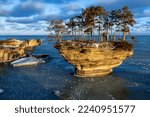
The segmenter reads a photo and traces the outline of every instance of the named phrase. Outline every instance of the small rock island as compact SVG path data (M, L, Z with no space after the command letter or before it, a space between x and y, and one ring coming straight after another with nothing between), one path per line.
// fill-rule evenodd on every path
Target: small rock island
M28 53L33 51L34 47L35 47L41 44L41 41L36 39L24 40L19 40L12 38L13 39L1 40L0 41L0 63L10 62L20 58L23 57L27 56Z
M125 59L133 54L133 45L125 40L127 33L132 40L136 39L130 34L130 27L134 25L135 23L132 12L129 10L127 6L126 6L121 9L109 11L106 11L103 6L92 6L85 9L82 9L82 13L78 16L76 16L72 17L69 21L64 23L63 20L58 20L54 19L47 22L48 26L46 30L50 32L49 37L50 38L55 38L57 41L55 45L54 46L59 52L64 59L75 67L76 76L81 77L94 77L106 75L112 72L112 69L122 64L123 60L125 60ZM122 33L122 36L116 36L116 33ZM62 37L63 35L63 39L62 41Z

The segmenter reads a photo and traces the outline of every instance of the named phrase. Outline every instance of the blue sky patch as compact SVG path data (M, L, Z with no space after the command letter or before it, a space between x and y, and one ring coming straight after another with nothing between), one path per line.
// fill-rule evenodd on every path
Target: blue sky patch
M135 20L136 20L137 24L132 29L132 33L137 34L150 34L150 26L149 28L150 20L150 10L149 5L150 7L150 2L147 0L138 0L140 1L134 0L104 0L54 0L0 0L0 6L1 4L0 11L0 24L2 28L0 28L0 35L7 34L46 34L45 29L46 25L46 21L50 20L51 19L62 19L67 20L73 16L81 13L81 9L93 5L99 5L104 6L106 10L118 9L123 7L124 6L128 6L131 11L133 12ZM32 29L31 27L32 24Z

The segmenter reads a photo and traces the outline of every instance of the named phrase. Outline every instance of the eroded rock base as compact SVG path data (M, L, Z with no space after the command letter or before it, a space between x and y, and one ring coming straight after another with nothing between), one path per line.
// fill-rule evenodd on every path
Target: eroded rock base
M84 78L93 77L98 77L107 75L111 73L112 73L112 69L98 69L84 70L80 70L76 69L76 73L75 76L80 77L86 77Z

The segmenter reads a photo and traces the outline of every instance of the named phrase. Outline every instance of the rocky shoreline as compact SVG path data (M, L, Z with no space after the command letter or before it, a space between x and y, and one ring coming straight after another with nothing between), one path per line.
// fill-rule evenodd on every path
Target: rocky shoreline
M0 63L4 63L13 61L22 57L26 57L26 56L35 49L33 48L41 44L41 41L36 39L24 40L18 40L14 38L11 39L1 40L0 41Z

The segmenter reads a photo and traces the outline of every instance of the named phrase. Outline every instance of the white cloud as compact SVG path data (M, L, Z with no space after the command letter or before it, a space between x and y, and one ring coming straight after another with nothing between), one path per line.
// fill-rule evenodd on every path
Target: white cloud
M57 0L57 4L51 3L47 0L49 2L41 2L45 0L26 0L27 1L21 0L23 1L17 0L8 0L7 4L3 4L1 7L0 14L0 26L1 26L0 30L0 34L40 34L47 33L44 31L45 23L46 25L45 20L48 20L52 18L62 18L66 20L67 19L71 17L72 15L80 13L82 8L84 8L91 5L104 5L108 10L113 8L117 8L121 7L125 5L129 5L134 13L134 15L136 18L137 23L131 32L136 33L141 33L145 32L150 34L150 27L146 22L150 21L150 8L148 7L147 7L150 3L146 0L135 2L137 0L133 0L134 2L127 0L75 0L69 0L70 2L63 4L63 2L62 1L60 5ZM11 14L13 9L14 10L13 15Z

